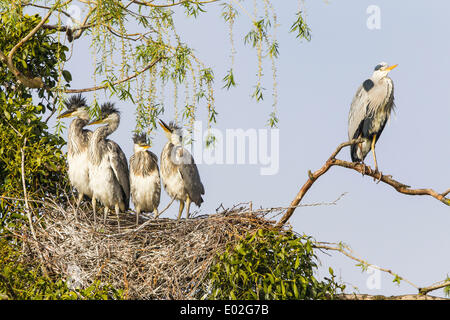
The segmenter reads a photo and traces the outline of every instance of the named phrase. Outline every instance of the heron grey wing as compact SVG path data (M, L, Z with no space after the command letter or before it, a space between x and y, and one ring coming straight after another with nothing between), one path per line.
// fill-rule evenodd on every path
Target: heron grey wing
M361 85L358 89L352 101L349 113L348 120L348 136L349 140L356 138L359 134L360 127L362 122L363 122L367 115L367 111L369 103L368 95L366 90Z
M110 156L109 158L111 166L122 189L124 193L127 207L129 206L130 192L129 171L127 159L124 153L120 147L114 141L108 140L108 148Z
M188 153L190 159L190 163L184 163L180 165L178 169L181 176L184 182L185 189L189 196L191 200L199 206L203 201L202 196L205 192L204 187L201 181L197 166L196 165L192 156ZM185 149L183 152L187 152Z
M83 134L85 143L88 144L93 134L93 132L92 131L87 129L83 129Z

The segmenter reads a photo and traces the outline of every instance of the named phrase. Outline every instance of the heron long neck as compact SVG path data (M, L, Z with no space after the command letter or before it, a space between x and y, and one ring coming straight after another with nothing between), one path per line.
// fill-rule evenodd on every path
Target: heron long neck
M100 163L102 156L106 153L107 143L105 139L117 129L118 124L114 125L107 124L106 126L102 126L96 129L93 134L89 142L89 149L90 161L96 164Z
M87 124L90 121L79 118L75 118L71 123L69 127L68 140L68 150L69 154L77 154L84 151L88 148L88 143L87 130L82 130Z

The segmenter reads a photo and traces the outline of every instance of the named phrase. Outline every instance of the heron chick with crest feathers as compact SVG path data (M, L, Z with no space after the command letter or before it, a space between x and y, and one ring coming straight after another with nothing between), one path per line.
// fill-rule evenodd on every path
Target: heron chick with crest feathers
M136 226L139 221L139 216L141 212L154 212L154 217L158 219L158 208L160 201L161 186L157 155L148 150L150 147L147 142L147 138L145 134L136 134L133 136L134 148L134 153L130 158L130 183L132 200L136 210Z
M113 103L106 102L101 107L101 115L97 119L92 121L89 125L98 124L107 124L97 128L94 132L89 143L89 164L90 186L93 191L92 203L94 212L94 219L96 212L96 200L99 200L104 206L104 223L110 208L115 210L118 222L118 226L120 230L120 222L119 213L124 212L129 209L130 189L128 162L124 153L118 144L106 138L118 128L120 121L120 112L115 108Z
M198 169L191 154L182 146L182 139L181 128L172 122L167 124L160 119L160 124L169 140L164 147L161 154L161 177L163 182L164 188L171 198L179 200L180 204L178 218L180 219L186 202L186 218L189 218L190 205L193 201L199 208L203 201L202 196L205 192L204 186L201 181Z

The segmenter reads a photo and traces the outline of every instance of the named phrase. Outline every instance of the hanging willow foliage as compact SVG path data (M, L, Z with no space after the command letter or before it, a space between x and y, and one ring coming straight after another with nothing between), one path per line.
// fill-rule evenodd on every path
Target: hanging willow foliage
M278 25L276 11L271 0L214 0L198 1L190 0L174 1L152 0L91 0L81 1L63 0L44 1L15 1L0 1L0 9L2 13L11 15L10 19L21 19L19 12L38 13L43 17L48 13L52 13L41 27L58 31L55 36L59 42L73 47L71 55L77 55L77 41L86 41L90 45L94 69L92 76L93 86L75 89L69 87L63 64L58 65L60 80L55 86L46 89L58 93L59 98L67 94L78 92L94 92L94 100L91 111L94 116L99 110L96 91L104 89L116 98L132 102L136 107L135 113L137 122L136 131L149 133L156 128L157 117L164 113L167 102L167 90L171 90L171 94L174 105L174 117L177 122L185 122L188 131L192 132L195 118L199 108L206 108L208 129L216 123L218 114L215 104L214 82L215 76L213 70L202 62L195 54L193 48L186 44L177 32L176 23L181 14L193 18L205 13L209 6L216 5L222 6L221 15L229 30L230 54L230 66L227 73L222 79L224 88L231 89L237 82L233 71L236 55L235 44L234 25L238 17L251 20L251 29L244 37L244 42L255 49L257 64L255 84L252 96L256 101L262 101L265 96L266 87L272 87L272 110L267 124L271 127L277 126L277 77L276 60L279 54L279 48L276 35ZM294 22L291 29L300 38L310 40L310 31L304 20L301 8L293 18ZM272 69L271 77L265 78L263 68L265 59L269 61ZM18 7L22 10L12 10Z

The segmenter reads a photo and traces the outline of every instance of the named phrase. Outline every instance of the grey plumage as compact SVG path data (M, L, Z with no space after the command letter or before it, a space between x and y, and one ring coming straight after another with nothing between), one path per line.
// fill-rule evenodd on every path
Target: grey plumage
M89 115L86 100L79 94L71 97L63 102L66 107L66 111L58 116L58 119L69 117L76 117L70 124L68 132L68 153L67 157L68 165L68 174L70 183L78 192L78 196L77 205L79 205L84 195L85 195L92 199L92 190L89 184L88 151L88 147L89 141L92 135L92 131L83 128L89 123Z
M158 207L160 202L161 186L158 163L158 159L155 154L148 150L149 146L146 141L146 134L135 134L133 138L134 144L134 153L130 158L130 183L132 200L136 210L136 224L138 224L140 212L154 212L156 219L158 216Z
M374 157L375 167L378 171L375 152L375 144L378 140L394 108L394 85L392 80L386 75L398 65L389 67L386 63L382 62L376 66L373 74L371 78L366 80L358 89L355 96L352 101L348 119L348 135L350 139L364 138L364 142L352 145L350 153L353 162L363 162L368 152L372 149Z
M91 138L89 144L89 162L90 186L93 191L93 195L92 202L95 215L96 200L99 200L105 207L104 219L106 219L109 209L115 208L120 229L119 212L124 212L129 209L130 191L128 162L126 157L121 148L113 141L105 138L116 130L120 122L120 117L119 112L112 103L104 103L101 108L101 116L89 124L107 124L96 129Z
M180 201L180 205L178 219L180 219L185 203L187 204L186 211L186 217L189 218L190 203L193 202L199 207L203 201L202 195L206 192L201 181L198 169L191 154L187 150L183 148L181 143L182 139L180 128L173 123L167 124L160 120L160 124L166 133L169 140L164 147L161 154L161 176L164 188L170 197Z

